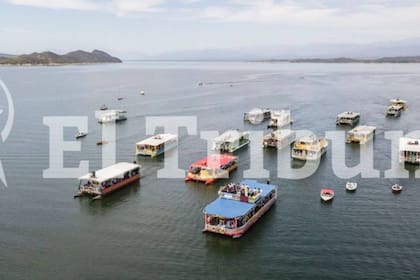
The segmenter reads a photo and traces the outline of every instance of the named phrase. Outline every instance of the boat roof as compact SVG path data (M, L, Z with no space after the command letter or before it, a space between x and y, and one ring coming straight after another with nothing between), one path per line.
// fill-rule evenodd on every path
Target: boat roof
M271 111L271 109L267 108L254 108L252 109L247 113L252 114L261 113Z
M315 135L310 135L301 137L297 140L297 142L312 143L321 138L319 138Z
M177 137L177 135L173 134L165 133L167 134L158 134L148 138L136 143L136 145L144 145L157 146L168 141L169 140L178 138Z
M344 112L337 115L338 118L354 118L361 115L360 114L359 112L346 111L348 112Z
M204 213L207 214L218 216L226 218L233 218L245 215L255 206L255 203L251 203L228 199L219 197L204 208ZM261 188L262 192L261 197L265 197L270 191L277 189L277 186L269 184L260 183L254 180L244 180L239 184L243 185L247 185L251 188Z
M332 189L327 188L323 188L322 190L321 188L321 193L334 193L334 190Z
M400 137L399 150L401 151L405 151L420 152L420 139L404 137L402 137L401 139Z
M206 167L214 169L226 164L227 164L232 161L238 159L238 157L227 154L214 154L207 157L201 159L191 164L193 166Z
M128 171L129 171L136 168L140 168L141 166L137 164L125 162L120 162L102 169L95 171L95 177L92 177L92 173L89 173L85 175L80 177L79 180L83 180L94 179L100 183L117 177L122 175Z
M250 114L258 114L263 112L262 109L258 108L254 108L252 109L247 113Z
M277 137L278 138L285 137L294 133L296 133L290 129L278 129L280 130L275 130L265 135L267 136L271 136L273 135Z
M403 109L404 108L403 105L399 104L392 104L388 106L388 109Z
M394 98L396 99L390 99L390 102L395 103L406 103L406 101L398 98Z
M286 115L290 115L291 111L289 110L275 110L271 111L271 113L272 117L273 115L276 116Z
M242 136L246 135L250 135L249 134L248 132L242 132L238 130L229 130L227 131L215 138L214 137L214 142L233 142L238 139Z
M372 126L360 125L362 126L358 126L353 129L349 131L349 133L358 134L369 134L373 132L376 128L377 127Z
M101 116L114 115L122 114L127 113L127 111L118 109L112 109L108 110L101 110L101 114L100 114Z

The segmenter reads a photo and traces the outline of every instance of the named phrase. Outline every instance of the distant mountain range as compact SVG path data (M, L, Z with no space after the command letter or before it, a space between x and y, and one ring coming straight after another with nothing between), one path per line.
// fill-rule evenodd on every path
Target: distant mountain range
M355 59L343 57L335 58L319 58L297 59L281 59L259 60L259 62L280 62L303 63L420 63L420 56L401 56L399 57L386 57L375 59Z
M7 65L52 65L75 64L82 64L105 63L119 63L123 62L118 58L114 57L103 51L97 50L90 52L79 50L62 55L57 54L49 51L45 52L28 54L14 56L10 55L0 55L0 64Z
M337 62L347 62L337 58L345 58L357 60L361 59L376 60L381 58L402 57L410 58L410 59L420 55L420 38L412 38L410 39L362 44L328 43L300 44L302 45L284 44L273 46L265 46L241 48L192 50L173 51L147 56L141 55L144 59L157 60L230 60L236 61L245 60L284 60L317 59L333 59Z
M15 55L7 54L0 53L0 58L4 57L8 58L13 57L15 57Z

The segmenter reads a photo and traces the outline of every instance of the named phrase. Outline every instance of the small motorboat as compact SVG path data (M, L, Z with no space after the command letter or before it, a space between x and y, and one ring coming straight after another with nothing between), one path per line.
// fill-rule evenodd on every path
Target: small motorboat
M117 100L120 101L124 99L123 97L118 97Z
M108 108L104 103L100 108L100 110L108 110Z
M96 145L101 146L99 145L104 145L108 143L107 141L101 140L102 141L98 141L97 140Z
M75 136L76 139L82 138L86 136L86 135L89 133L85 132L78 131L78 132Z
M145 91L141 90L140 93L140 95L145 95Z
M320 197L322 201L327 202L331 201L334 197L334 190L325 188L323 188L320 193Z
M356 182L347 182L346 185L346 190L348 191L352 191L350 192L356 191L357 187L358 186Z
M391 188L393 193L400 193L402 191L403 187L403 186L396 184L394 184Z

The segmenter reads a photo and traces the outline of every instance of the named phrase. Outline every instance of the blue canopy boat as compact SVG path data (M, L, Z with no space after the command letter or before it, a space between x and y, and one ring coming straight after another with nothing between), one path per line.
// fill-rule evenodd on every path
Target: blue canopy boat
M204 208L204 217L205 223L203 232L213 232L237 238L241 236L276 202L277 196L277 186L268 184L260 183L254 180L245 180L237 184L231 183L221 187L218 193L219 197Z

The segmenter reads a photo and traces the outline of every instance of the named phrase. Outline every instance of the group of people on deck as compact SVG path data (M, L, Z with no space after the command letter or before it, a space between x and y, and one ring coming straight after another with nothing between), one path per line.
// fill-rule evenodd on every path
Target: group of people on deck
M260 188L252 188L252 190L249 186L245 185L237 184L234 183L230 183L222 187L220 191L222 192L234 194L239 194L242 196L249 197L253 197L259 195L262 191L262 189Z

